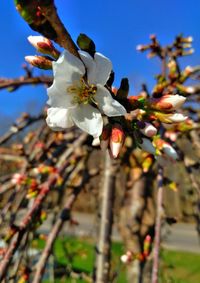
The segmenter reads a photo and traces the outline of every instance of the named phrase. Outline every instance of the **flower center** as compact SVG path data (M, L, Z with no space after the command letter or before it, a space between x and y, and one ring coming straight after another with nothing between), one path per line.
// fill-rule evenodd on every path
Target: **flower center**
M85 104L92 103L92 102L96 104L94 97L97 91L97 87L93 84L87 84L82 77L81 80L68 87L67 90L68 93L74 94L73 100L72 103L77 104Z

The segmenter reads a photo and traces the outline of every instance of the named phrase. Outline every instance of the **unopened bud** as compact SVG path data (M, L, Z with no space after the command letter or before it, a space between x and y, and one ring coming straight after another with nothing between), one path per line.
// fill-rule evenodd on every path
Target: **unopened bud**
M182 52L182 56L185 56L193 54L195 50L193 48L189 50L187 50Z
M179 91L180 89L180 91L185 93L188 94L194 94L195 92L195 87L191 86L185 86L181 84L177 84L176 86Z
M144 256L147 257L149 254L151 242L151 236L149 235L148 234L145 238L144 242L143 251Z
M136 48L137 51L141 51L142 52L149 49L151 47L148 45L137 45Z
M18 173L16 173L12 176L11 183L15 185L19 185L23 183L25 181L26 177L25 175Z
M131 251L127 251L126 254L122 255L120 258L123 263L130 263L133 259L133 253Z
M110 141L110 148L111 154L113 158L117 158L124 143L125 139L125 135L123 130L121 126L122 125L117 124L112 127Z
M163 151L170 159L171 160L176 160L178 159L178 155L175 149L169 144L165 142L163 145Z
M26 61L35 67L42 69L49 70L47 69L52 69L52 61L42 56L26 56L25 59Z
M154 112L154 117L155 117L160 121L164 123L170 124L173 123L177 123L185 121L188 117L183 115L184 114L178 113L168 113L158 112Z
M152 124L145 122L145 127L142 129L140 129L141 132L148 137L151 137L157 134L157 130Z
M184 96L176 95L165 95L160 98L154 98L149 100L150 106L153 110L154 109L162 111L170 111L175 110L182 106L186 99Z
M31 44L37 49L37 51L43 54L47 54L52 56L53 58L58 59L60 52L57 50L49 39L42 36L29 36L28 39Z
M184 43L192 43L193 42L193 38L194 37L190 36L185 38L181 37L180 40L183 44Z

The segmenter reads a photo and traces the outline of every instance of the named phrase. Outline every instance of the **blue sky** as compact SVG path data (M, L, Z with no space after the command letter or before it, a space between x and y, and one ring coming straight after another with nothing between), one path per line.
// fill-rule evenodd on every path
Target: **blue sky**
M98 0L94 1L88 0L69 0L65 1L59 0L55 0L59 15L71 34L74 41L80 33L86 33L95 41L98 51L102 53L111 59L116 74L115 85L118 87L121 77L128 77L131 85L131 95L137 94L143 81L152 89L154 81L153 76L159 71L159 61L156 59L146 60L146 54L142 54L136 51L136 45L148 42L149 35L155 33L158 37L161 43L166 44L171 42L177 34L182 33L187 36L191 35L194 39L195 54L182 60L183 65L195 65L200 64L200 0L161 0L145 0L141 1L129 0ZM30 35L36 35L19 15L16 11L12 0L9 0L0 2L0 21L1 37L0 52L1 56L0 71L0 77L19 77L25 73L21 67L26 55L32 55L36 54L34 48L28 43L27 38ZM0 91L0 119L2 120L7 117L12 117L12 119L20 115L21 112L28 111L35 114L39 112L45 104L47 97L44 87L24 87L15 92ZM34 73L45 73L45 71L37 71Z

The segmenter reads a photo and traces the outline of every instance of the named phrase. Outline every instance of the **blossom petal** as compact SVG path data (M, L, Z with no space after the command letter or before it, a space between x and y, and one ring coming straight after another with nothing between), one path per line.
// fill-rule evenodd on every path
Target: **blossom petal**
M92 84L98 84L105 85L108 79L112 69L112 64L110 60L106 57L103 55L99 53L95 53L94 58L94 60L91 55L86 52L82 51L79 51L79 53L86 67L87 71L87 78L89 83Z
M69 109L58 108L56 107L52 107L47 110L47 116L46 121L49 127L53 129L54 130L62 130L73 126L74 124L71 118L71 113Z
M108 116L110 117L115 116L121 116L126 114L126 110L125 109L119 102L112 98L112 97L109 91L104 87L103 86L98 84L97 87L97 92L95 96L95 101L97 102L98 106L99 109Z
M112 62L106 57L100 53L95 53L94 58L94 60L96 64L96 84L98 84L105 85L107 81L109 78L112 68Z
M103 126L103 120L101 115L99 111L95 108L88 104L86 105L80 104L76 109L72 109L71 111L72 115L72 119L77 126L81 129L94 137L98 137L101 135Z
M58 82L62 88L65 88L66 84L66 83L71 84L75 81L79 81L81 77L85 74L85 68L83 62L78 58L69 52L70 51L65 50L60 56L58 60L57 61L52 63L53 67L54 80Z
M54 107L69 108L74 108L74 104L72 104L73 96L73 94L71 94L67 93L67 87L64 89L60 88L59 84L54 80L53 85L52 83L51 87L47 88L47 93L49 97L49 99L47 102L47 104Z
M86 67L87 71L87 79L89 84L96 84L96 64L94 60L90 54L84 51L79 51L80 56Z

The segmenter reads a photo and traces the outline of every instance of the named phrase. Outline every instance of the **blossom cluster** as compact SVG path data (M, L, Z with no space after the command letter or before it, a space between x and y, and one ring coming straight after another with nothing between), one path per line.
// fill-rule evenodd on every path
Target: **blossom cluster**
M112 63L108 58L97 52L91 54L82 50L78 50L78 57L65 50L61 53L55 48L50 40L41 36L30 36L28 41L40 52L49 56L27 56L26 60L33 65L45 69L53 68L53 84L47 89L48 99L47 103L50 107L48 108L46 121L49 127L56 131L61 131L76 126L90 135L94 138L93 145L100 145L102 149L108 149L113 158L118 157L127 136L131 135L134 140L134 145L152 154L157 155L168 156L170 160L175 160L179 157L169 144L164 142L159 143L158 129L166 124L176 124L186 121L187 117L177 111L184 103L186 99L185 96L168 92L164 93L164 87L160 90L154 89L154 95L150 97L145 93L140 94L139 96L119 95L120 91L108 84L112 70ZM172 61L169 65L169 71L173 66Z

